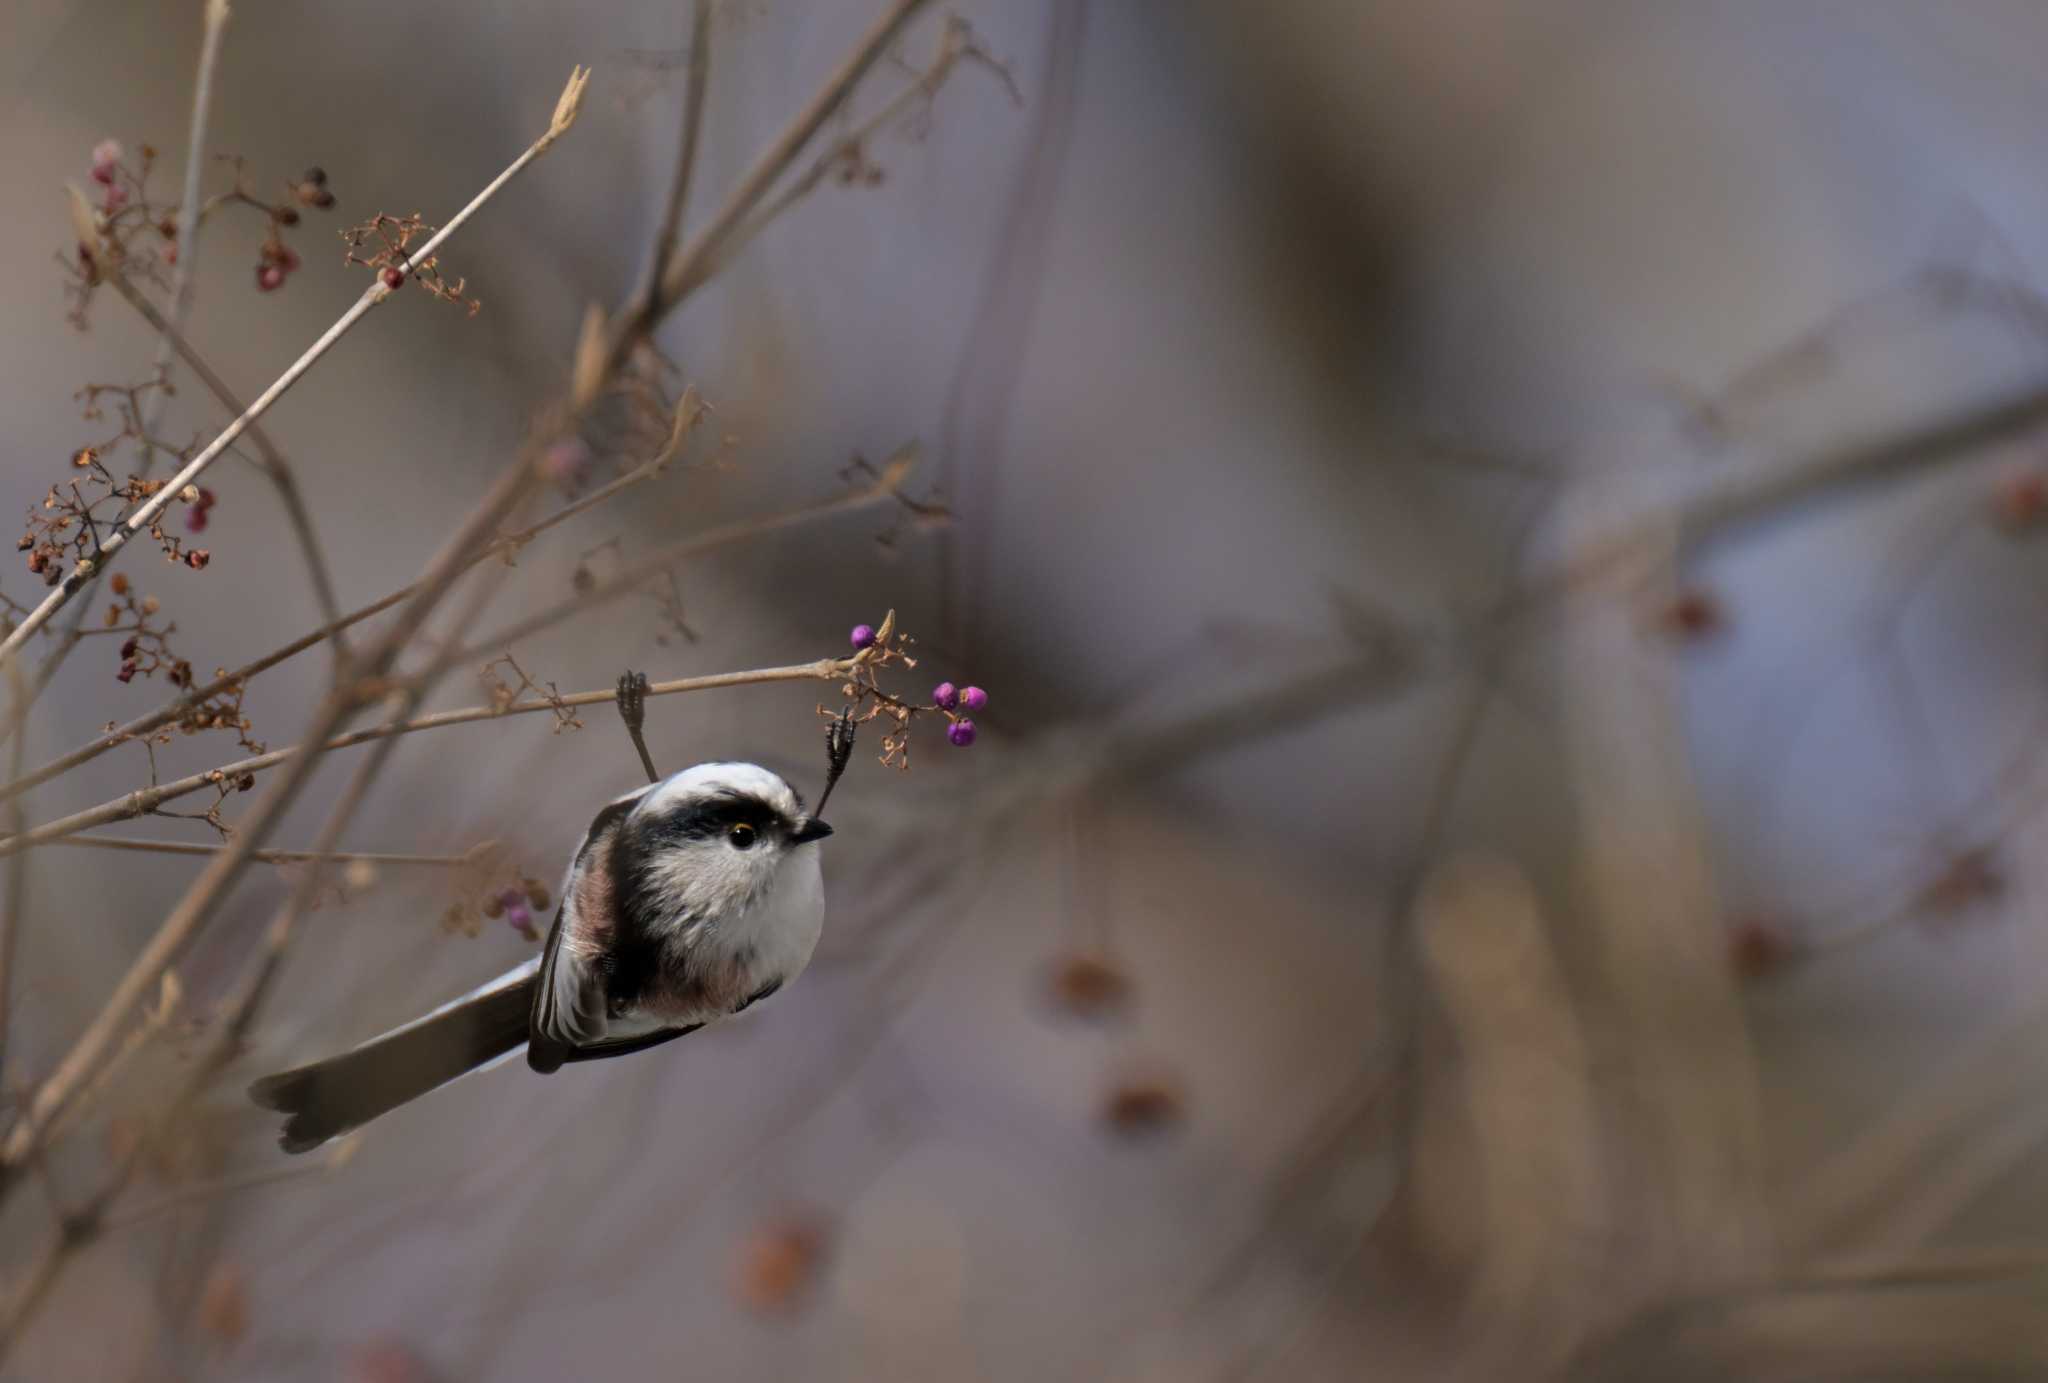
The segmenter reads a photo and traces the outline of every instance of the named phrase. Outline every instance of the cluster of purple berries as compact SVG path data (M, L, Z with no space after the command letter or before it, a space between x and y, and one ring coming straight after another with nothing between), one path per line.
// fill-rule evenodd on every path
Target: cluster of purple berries
M984 689L971 685L961 688L949 681L937 685L932 694L933 704L948 715L947 739L957 747L967 747L975 741L977 731L973 720L967 715L958 713L963 707L965 711L978 713L987 705L988 695ZM857 651L873 646L878 635L871 625L859 624L852 629L849 641Z
M950 714L960 709L970 712L979 712L987 705L988 695L981 687L971 685L959 689L951 682L942 682L933 691L933 703L949 714L948 739L954 746L965 747L974 743L976 735L975 723L968 716Z

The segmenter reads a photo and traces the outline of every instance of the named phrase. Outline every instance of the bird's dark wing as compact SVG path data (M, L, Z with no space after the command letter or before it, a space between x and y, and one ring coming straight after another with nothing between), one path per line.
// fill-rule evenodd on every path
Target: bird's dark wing
M697 1031L704 1024L693 1024L679 1028L664 1029L638 1037L604 1042L574 1048L566 1052L563 1059L570 1063L601 1060L640 1052Z
M574 1049L603 1045L607 1023L606 976L599 959L607 954L618 929L619 881L612 878L613 846L629 812L642 794L636 793L607 805L597 814L573 864L544 949L534 991L527 1062L538 1073L557 1071Z
M664 1029L636 1037L600 1042L570 1049L563 1055L563 1060L570 1063L600 1060L637 1053L698 1031L705 1024L697 1023L678 1028ZM772 995L782 987L782 981L776 980L742 1002L734 1011L735 1015L755 1003Z

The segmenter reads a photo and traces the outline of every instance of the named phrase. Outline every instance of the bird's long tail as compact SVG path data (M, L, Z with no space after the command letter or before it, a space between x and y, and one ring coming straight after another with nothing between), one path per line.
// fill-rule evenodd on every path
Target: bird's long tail
M289 1115L279 1142L286 1153L304 1153L515 1049L526 1042L537 964L530 962L422 1018L333 1057L257 1080L248 1090L257 1105Z

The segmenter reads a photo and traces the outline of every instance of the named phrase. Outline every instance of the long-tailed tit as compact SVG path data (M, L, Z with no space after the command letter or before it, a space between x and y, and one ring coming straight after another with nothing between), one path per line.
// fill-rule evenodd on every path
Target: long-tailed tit
M288 1115L280 1140L286 1153L306 1152L472 1070L497 1062L524 1046L532 1070L551 1074L565 1064L631 1054L685 1035L774 994L804 971L820 934L825 909L818 844L833 829L775 772L751 763L705 763L661 779L642 736L646 678L630 672L620 680L617 703L651 783L611 802L598 813L568 866L556 915L541 955L465 996L340 1055L257 1080L249 1089L256 1104ZM843 714L828 729L828 775L818 812L847 764L853 741L852 721Z

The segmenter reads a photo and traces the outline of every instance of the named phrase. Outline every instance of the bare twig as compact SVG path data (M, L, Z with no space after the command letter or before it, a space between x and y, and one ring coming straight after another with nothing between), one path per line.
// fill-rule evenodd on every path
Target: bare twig
M26 898L26 878L30 862L18 858L8 863L4 912L0 912L0 1109L7 1098L6 1066L15 962ZM9 662L5 669L11 692L9 718L13 731L10 749L12 776L19 776L27 736L21 732L28 708L25 682L19 662ZM17 796L8 802L9 831L18 834L25 825L25 802Z
M460 867L470 862L469 855L457 855L375 852L322 852L315 850L263 849L250 852L249 859L258 863L293 864L315 862L362 863L391 866ZM218 844L71 834L51 844L133 852L209 856L220 853L225 847Z

